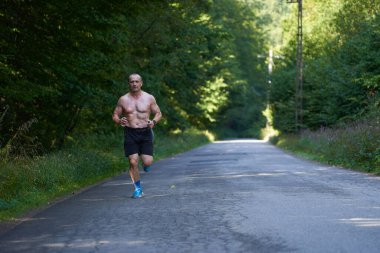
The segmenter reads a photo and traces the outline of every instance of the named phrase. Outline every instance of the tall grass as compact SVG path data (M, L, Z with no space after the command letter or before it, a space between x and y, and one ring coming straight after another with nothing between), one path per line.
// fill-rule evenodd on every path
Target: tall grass
M54 199L65 195L84 187L95 183L101 180L122 173L128 169L128 162L123 153L123 145L122 132L115 134L84 136L74 138L61 150L41 156L36 156L32 158L24 157L17 157L0 162L0 220L7 220L15 218L27 211L45 204ZM189 130L184 132L168 134L156 134L155 147L155 161L177 153L182 152L209 142L209 140L204 133L196 130Z
M100 153L98 150L88 150L78 147L67 149L42 156L31 158L16 158L2 164L0 172L0 219L6 219L14 217L26 210L36 207L49 201L54 198L76 190L84 186L94 183L98 180L115 174L121 170L121 168L115 167L116 163Z
M323 128L318 131L305 131L299 135L283 135L279 140L277 144L281 147L295 152L306 157L333 165L341 166L361 171L380 175L380 126L379 117L372 117L348 124L343 127L335 128Z

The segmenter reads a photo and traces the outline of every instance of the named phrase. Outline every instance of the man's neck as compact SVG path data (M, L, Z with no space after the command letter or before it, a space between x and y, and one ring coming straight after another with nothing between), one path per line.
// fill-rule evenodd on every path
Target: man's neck
M142 91L139 91L137 92L130 92L130 95L134 98L139 99L137 98L141 97L142 93Z

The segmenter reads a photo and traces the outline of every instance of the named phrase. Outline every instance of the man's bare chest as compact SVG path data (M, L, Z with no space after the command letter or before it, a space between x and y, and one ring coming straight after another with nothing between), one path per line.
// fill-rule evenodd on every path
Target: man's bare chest
M138 101L127 101L124 105L123 103L123 108L124 112L128 114L139 113L148 113L149 111L149 103L146 102L148 101L141 100L143 101Z

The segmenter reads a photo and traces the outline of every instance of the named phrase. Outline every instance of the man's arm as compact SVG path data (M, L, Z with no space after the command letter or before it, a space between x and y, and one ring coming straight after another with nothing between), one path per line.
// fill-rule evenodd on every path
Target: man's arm
M122 101L123 97L122 96L119 100L117 105L113 113L112 118L115 123L124 127L127 126L128 122L127 118L123 116L121 119L120 116L122 116L124 111L123 110Z
M153 115L154 113L154 118L149 122L147 123L152 127L159 122L162 117L162 114L159 107L156 102L155 98L152 95L152 102L150 108Z
M122 107L118 104L115 109L112 116L113 121L117 124L121 124L121 121L120 116L122 113Z

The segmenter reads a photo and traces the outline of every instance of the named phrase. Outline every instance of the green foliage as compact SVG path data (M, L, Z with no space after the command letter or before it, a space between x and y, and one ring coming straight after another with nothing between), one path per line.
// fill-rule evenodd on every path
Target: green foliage
M380 104L379 87L379 63L380 5L378 1L342 1L321 0L317 1L304 3L304 75L303 98L303 128L316 129L322 127L335 125L359 119L368 113L373 106L379 108ZM285 60L274 72L274 80L271 92L271 102L274 113L274 123L276 128L285 132L294 131L294 115L295 71L296 65L295 61ZM283 51L288 52L287 57L295 58L295 46L294 39L283 42ZM295 29L288 26L296 27L294 23L285 23L287 30L293 35L288 38L295 38ZM296 20L294 13L291 19Z
M119 36L117 40L113 37L120 34L119 30L123 21L118 10L123 6L105 1L86 2L70 1L37 2L31 1L2 1L1 16L5 25L1 27L3 36L0 43L3 54L1 55L0 80L2 84L0 88L0 109L9 106L9 112L4 120L5 124L2 130L2 135L6 141L13 136L17 128L25 122L35 118L37 122L30 130L30 136L36 136L46 149L61 146L67 135L73 131L85 106L91 104L94 97L108 93L109 85L104 85L109 78L115 80L116 73L122 71L120 65L112 64L122 60L118 56L122 48L123 37ZM104 103L99 100L96 108L103 107Z
M1 148L14 136L21 125L35 119L35 123L29 128L28 133L40 142L45 152L60 147L74 134L103 133L114 130L110 116L118 98L128 91L127 76L134 71L140 73L144 81L143 89L154 95L164 115L160 127L165 131L195 127L204 129L229 127L224 121L235 121L224 116L228 110L234 111L235 106L240 107L239 111L249 114L238 130L248 132L260 125L265 91L262 73L256 56L263 48L261 28L254 1L243 2L230 0L212 1L107 1L103 0L89 1L16 1L6 0L1 3L0 16L2 23L0 32L4 35L0 40L0 113L9 107L1 129ZM249 105L241 105L241 101L255 101ZM235 113L227 113L228 117L234 117Z
M380 120L379 113L375 112L373 117L353 122L344 126L344 128L322 128L318 131L311 132L309 130L302 133L302 135L283 135L278 143L279 146L290 150L302 156L326 163L380 175Z
M216 119L213 129L219 138L244 137L258 137L260 134L260 130L265 124L263 116L261 112L265 109L266 97L266 70L262 71L266 63L256 56L266 51L263 39L264 37L263 25L264 21L259 16L259 11L262 6L255 1L246 1L245 3L238 1L218 1L218 5L214 5L213 16L215 20L232 39L223 44L226 49L224 58L228 59L228 68L224 75L224 82L228 85L227 90L229 95L227 103L221 107Z

